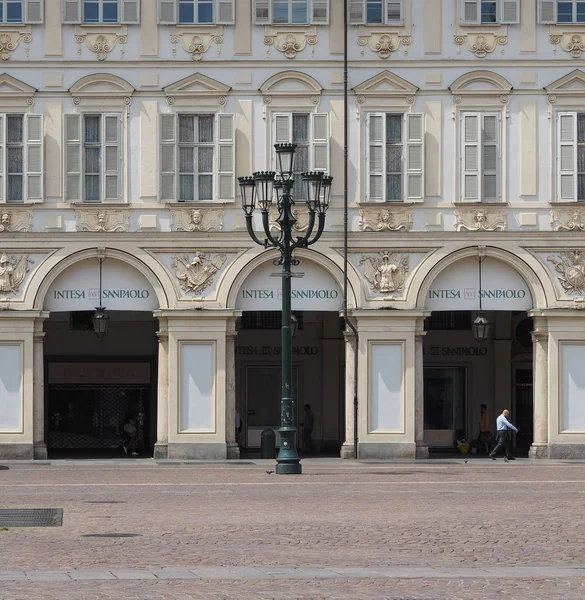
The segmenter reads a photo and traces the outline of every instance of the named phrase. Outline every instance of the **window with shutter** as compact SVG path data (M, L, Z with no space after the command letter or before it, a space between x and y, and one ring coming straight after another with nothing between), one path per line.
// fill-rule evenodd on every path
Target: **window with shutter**
M573 201L578 199L578 183L577 168L578 150L577 113L573 112L563 112L557 114L557 199L561 201Z
M405 0L349 0L348 7L349 12L348 17L350 24L368 24L372 25L381 24L404 24L404 4Z
M386 115L383 113L371 113L367 115L366 130L366 156L367 174L368 176L366 198L369 201L377 201L381 202L386 200L386 154L385 150L386 130Z
M557 0L556 5L556 22L560 24L565 23L585 23L585 0Z
M254 20L255 24L263 25L270 24L328 24L329 20L329 4L330 0L254 0Z
M10 24L11 23L17 24L28 23L42 23L43 19L43 3L39 0L0 0L0 23Z
M43 198L43 140L44 136L42 115L28 114L25 117L25 166L24 168L26 176L24 184L25 188L25 194L27 202L40 202Z
M77 24L81 23L81 0L63 0L63 22L67 24Z
M65 158L64 162L65 166L65 199L72 201L80 201L82 198L82 188L81 184L82 168L82 148L81 125L81 115L77 114L65 114Z
M177 156L176 115L172 114L160 114L160 172L159 195L160 199L166 201L174 201L177 197L176 173L177 169Z
M425 135L424 126L424 115L417 113L407 113L405 116L406 124L405 147L406 173L405 192L406 200L410 202L419 202L424 200L424 139Z
M137 24L140 20L140 0L63 0L63 23L76 24L80 23L89 24ZM159 20L161 16L162 7L159 6ZM164 0L160 0L161 4ZM30 3L31 0L26 0Z
M234 114L218 114L216 118L217 143L216 147L217 161L217 181L216 186L218 200L230 202L235 200L235 130L234 125L235 121Z
M519 24L520 0L461 0L461 13L460 22L464 25L486 25L509 24Z
M539 22L545 24L551 24L555 23L556 19L556 11L555 0L538 0L539 6L538 17L539 15Z

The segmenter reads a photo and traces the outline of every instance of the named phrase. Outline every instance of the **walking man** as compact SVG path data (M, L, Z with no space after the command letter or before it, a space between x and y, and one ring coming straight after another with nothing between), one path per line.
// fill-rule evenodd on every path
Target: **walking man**
M506 408L498 417L496 421L497 427L497 444L489 456L492 460L496 460L496 455L501 448L504 448L504 459L507 463L508 460L514 460L514 457L509 455L509 445L511 436L510 431L511 430L518 432L517 428L512 424L508 420L510 413Z

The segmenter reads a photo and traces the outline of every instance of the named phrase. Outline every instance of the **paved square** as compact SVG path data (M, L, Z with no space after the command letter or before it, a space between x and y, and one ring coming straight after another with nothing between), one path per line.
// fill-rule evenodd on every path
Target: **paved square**
M358 462L332 460L305 460L303 476L267 475L274 462L167 464L148 460L111 462L55 461L48 465L2 462L11 469L0 471L0 508L64 508L62 528L12 528L0 531L0 599L162 599L333 598L338 599L375 598L426 600L489 599L582 600L585 596L585 514L582 509L585 492L585 464L577 462L520 460L510 463L474 460Z

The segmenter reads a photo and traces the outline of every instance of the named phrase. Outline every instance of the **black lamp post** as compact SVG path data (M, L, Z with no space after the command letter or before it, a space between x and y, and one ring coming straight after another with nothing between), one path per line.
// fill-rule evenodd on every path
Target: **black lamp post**
M304 236L293 239L293 227L296 221L292 209L295 203L292 197L294 159L296 144L276 144L274 147L277 155L278 175L273 171L254 172L253 177L242 177L238 179L241 191L242 206L245 213L248 233L256 243L266 248L274 248L281 252L276 264L282 265L282 343L281 362L282 366L281 381L282 385L280 434L281 440L276 469L276 474L300 474L302 469L295 441L296 430L294 416L291 384L292 380L291 289L292 266L299 263L293 257L294 250L298 248L307 248L318 241L324 230L326 212L329 206L332 178L319 171L302 173L302 194L309 210L309 222ZM256 235L253 228L253 213L257 204L261 212L263 228L266 237L263 242ZM275 237L270 230L269 211L275 199L279 214L277 221L280 227L280 233ZM316 218L318 219L317 231L313 234Z
M479 288L478 292L479 298L479 311L472 325L472 332L473 336L480 344L487 340L489 336L491 325L482 310L482 263L485 257L482 252L476 259L478 260L479 278Z
M106 335L107 331L109 317L105 313L106 308L102 306L102 265L104 258L98 258L100 266L99 269L99 305L92 317L92 320L94 332L98 338L102 338Z

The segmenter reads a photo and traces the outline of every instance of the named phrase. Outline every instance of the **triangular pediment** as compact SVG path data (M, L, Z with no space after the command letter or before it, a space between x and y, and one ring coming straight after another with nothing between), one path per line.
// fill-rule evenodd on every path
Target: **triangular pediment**
M571 72L547 86L545 89L548 94L561 94L565 93L573 95L578 94L585 94L585 73L578 69Z
M303 72L290 70L278 73L267 80L260 86L261 93L267 95L310 95L321 94L323 89L319 82L309 75Z
M185 78L163 88L165 94L169 96L206 95L210 94L217 95L225 94L231 90L231 87L200 73L195 73Z
M386 70L354 87L353 90L357 95L378 95L382 96L389 95L398 95L403 96L416 94L419 88L402 78L387 70Z
M134 87L125 80L115 75L104 73L96 73L79 79L69 90L72 95L79 96L129 96L134 92Z
M12 94L10 95L19 94L29 96L33 95L37 90L33 87L5 73L1 73L0 76L0 94Z
M454 81L448 89L455 94L498 94L509 93L512 89L510 82L500 75L491 71L476 70L465 74Z

